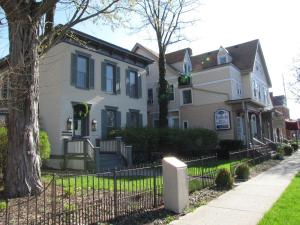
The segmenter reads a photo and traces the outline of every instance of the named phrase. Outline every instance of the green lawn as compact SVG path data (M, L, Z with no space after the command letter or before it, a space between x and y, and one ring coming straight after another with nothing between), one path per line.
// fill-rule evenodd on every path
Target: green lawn
M300 173L298 173L290 184L281 196L269 211L265 214L263 218L260 222L259 225L299 225L300 223Z
M100 177L90 175L86 176L77 176L76 179L74 177L66 178L57 177L56 182L56 186L62 186L66 190L70 189L71 193L75 190L86 189L114 190L114 179L111 177ZM117 178L117 190L122 190L131 192L138 191L153 189L154 181L154 177L144 177L140 176L140 177L134 176L136 177L127 177ZM188 175L200 175L203 167L204 169L204 171L212 167L208 165L202 167L203 166L198 165L193 167L188 167ZM234 161L224 160L219 160L216 165L219 168L230 168L230 163ZM52 176L44 174L42 178L44 182L48 183L52 180ZM162 177L158 176L156 179L156 183L158 187L162 187Z

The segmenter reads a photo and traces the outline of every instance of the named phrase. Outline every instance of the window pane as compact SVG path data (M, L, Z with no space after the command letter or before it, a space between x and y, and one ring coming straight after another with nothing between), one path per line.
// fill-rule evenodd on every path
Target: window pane
M191 90L185 90L181 93L183 93L183 104L191 104L192 103L192 99Z
M131 112L130 115L131 126L134 127L138 127L139 125L139 113L137 112Z
M137 85L136 83L137 73L133 71L130 71L129 77L130 89L130 96L133 97L137 97Z
M148 90L148 104L153 104L153 89L151 88L149 89Z
M76 86L82 88L87 88L87 83L88 69L88 58L82 56L78 56L77 61L77 73Z
M175 86L171 85L169 87L169 101L173 101L174 99L174 87Z
M109 92L113 92L113 77L114 69L112 65L106 65L106 91Z
M111 110L107 110L107 127L115 127L116 122L116 118L115 114L116 115L115 111Z

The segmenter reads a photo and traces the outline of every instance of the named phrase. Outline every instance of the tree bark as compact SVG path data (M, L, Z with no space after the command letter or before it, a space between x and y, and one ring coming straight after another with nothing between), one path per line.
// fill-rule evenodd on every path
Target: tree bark
M8 138L9 142L8 147L8 154L6 170L5 190L8 197L24 196L30 194L37 194L41 192L43 188L41 180L40 168L41 162L39 154L39 131L38 112L39 90L39 58L38 54L39 20L32 19L26 10L19 10L25 14L20 13L8 18L9 27L10 55L10 70L9 74L10 84L10 93L8 109Z
M168 127L168 102L168 84L165 78L166 74L166 66L165 53L163 49L161 47L159 50L159 92L158 96L159 104L159 127L162 128Z

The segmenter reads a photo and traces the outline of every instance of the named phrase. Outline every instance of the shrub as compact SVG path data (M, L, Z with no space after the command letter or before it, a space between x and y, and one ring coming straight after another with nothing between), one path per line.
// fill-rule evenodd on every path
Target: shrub
M6 202L2 201L0 201L0 210L6 209L7 207L7 206Z
M237 151L241 149L243 149L243 142L241 140L237 140L225 139L226 140L221 140L219 143L220 149L218 151L218 158L227 159L229 158L229 152L232 151Z
M299 146L297 143L292 143L291 146L295 152L296 150L297 152L297 150Z
M284 152L282 148L278 148L276 152L276 156L275 154L274 159L279 160L283 160L284 158Z
M5 174L5 170L4 172L6 161L8 145L7 128L3 127L0 127L0 164L3 174ZM51 150L51 147L49 141L48 136L46 132L41 130L39 133L40 133L39 138L40 146L39 144L40 150L40 156L42 160L46 160L49 159Z
M4 127L0 127L0 169L2 169L1 173L5 174L5 168L7 157L8 142L7 135L7 129Z
M114 135L123 137L124 141L129 144L133 146L133 152L143 152L147 155L151 155L150 153L158 152L163 154L173 153L184 154L189 155L189 153L200 153L197 155L207 154L209 150L214 149L217 143L217 134L213 131L206 129L199 128L186 130L178 129L165 128L161 129L155 128L127 128L113 133Z
M244 164L241 164L236 168L235 173L237 179L242 180L248 180L249 178L250 171L249 167L246 163L242 163Z
M283 147L284 153L287 157L288 156L292 155L293 149L291 146L287 145Z
M222 190L227 189L231 189L233 185L233 179L231 175L230 171L224 168L221 168L218 173L215 181L217 188Z
M46 160L50 158L51 148L51 146L49 140L48 135L45 131L41 130L39 133L39 139L40 155L41 159L45 161Z

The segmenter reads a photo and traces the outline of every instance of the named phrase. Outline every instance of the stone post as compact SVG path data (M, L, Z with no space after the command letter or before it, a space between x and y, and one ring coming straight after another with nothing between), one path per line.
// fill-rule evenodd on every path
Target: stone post
M187 169L187 165L183 162L174 157L165 157L162 162L163 168L163 173L164 191L163 193L165 208L176 213L181 213L188 206L189 202L188 180Z

